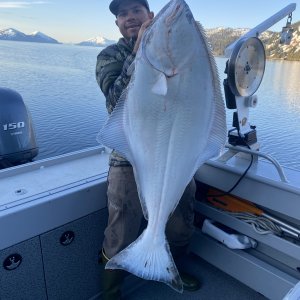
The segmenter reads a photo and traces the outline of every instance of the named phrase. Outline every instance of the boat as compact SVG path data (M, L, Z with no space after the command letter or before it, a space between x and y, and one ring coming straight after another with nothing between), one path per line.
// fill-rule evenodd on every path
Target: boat
M259 151L259 144L256 137L256 128L251 125L248 119L248 110L258 101L254 94L261 81L265 60L258 35L280 19L292 13L296 4L291 4L255 28L228 48L228 80L225 84L227 105L237 109L233 116L234 129L229 131L229 142L224 153L220 157L208 161L196 171L197 193L195 205L195 230L189 249L189 254L182 263L182 267L201 279L202 287L198 292L177 293L162 283L146 281L130 275L125 279L123 289L124 299L275 299L295 300L300 298L300 171L283 167L272 157ZM101 299L101 281L103 266L100 256L107 218L106 196L109 149L100 145L95 147L67 154L23 164L0 170L1 193L0 198L0 300L29 299ZM229 209L231 202L244 204L256 209L280 231L261 232L253 227L258 218L249 222ZM248 56L257 57L255 76L245 88L236 74ZM289 42L291 33L287 25L282 35L285 42Z

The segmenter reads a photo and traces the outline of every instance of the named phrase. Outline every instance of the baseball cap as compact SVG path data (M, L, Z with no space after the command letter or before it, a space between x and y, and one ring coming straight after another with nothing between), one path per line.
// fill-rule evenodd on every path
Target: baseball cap
M129 0L114 0L110 3L109 7L110 11L116 16L118 15L118 12L120 4L125 1L129 2L131 1ZM149 5L147 0L131 0L132 2L136 2L139 3L144 6L149 10Z

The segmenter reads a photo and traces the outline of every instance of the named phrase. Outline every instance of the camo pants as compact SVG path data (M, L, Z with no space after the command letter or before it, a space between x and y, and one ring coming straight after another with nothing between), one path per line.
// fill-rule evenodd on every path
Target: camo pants
M139 199L133 172L132 166L121 166L115 167L111 166L109 172L107 197L108 195L108 209L109 213L108 224L105 231L103 246L106 256L110 258L130 244L138 237L146 223L144 219L142 210ZM187 187L179 203L167 224L166 231L167 239L171 248L183 248L187 246L194 230L193 224L194 216L194 203L196 187L194 180L192 180Z

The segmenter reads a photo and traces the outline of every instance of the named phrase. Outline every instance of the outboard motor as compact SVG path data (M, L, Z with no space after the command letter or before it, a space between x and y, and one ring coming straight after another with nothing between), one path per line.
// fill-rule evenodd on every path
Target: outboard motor
M0 87L0 168L21 164L31 161L38 153L38 148L36 144L34 131L32 126L32 122L28 111L20 94L10 89Z

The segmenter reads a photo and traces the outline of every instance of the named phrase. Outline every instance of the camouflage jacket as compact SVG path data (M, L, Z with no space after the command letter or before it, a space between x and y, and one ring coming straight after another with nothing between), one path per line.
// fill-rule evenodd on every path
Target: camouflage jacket
M117 44L110 45L100 52L97 58L96 71L96 79L99 86L106 98L106 107L109 114L112 112L118 101L123 91L127 86L130 80L130 76L126 73L129 67L135 59L135 55L132 53L134 45L133 41L128 42L122 37ZM114 150L110 157L109 166L121 166L130 165L129 162Z

